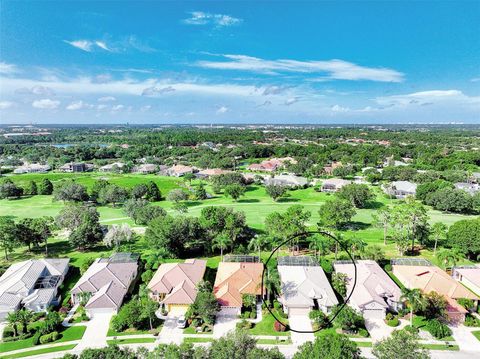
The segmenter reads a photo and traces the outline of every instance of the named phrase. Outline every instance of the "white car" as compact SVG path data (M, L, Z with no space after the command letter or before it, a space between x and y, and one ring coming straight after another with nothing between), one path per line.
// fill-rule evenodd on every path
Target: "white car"
M177 328L182 329L184 329L186 326L187 322L185 318L185 316L181 315L183 316L180 316L177 320Z

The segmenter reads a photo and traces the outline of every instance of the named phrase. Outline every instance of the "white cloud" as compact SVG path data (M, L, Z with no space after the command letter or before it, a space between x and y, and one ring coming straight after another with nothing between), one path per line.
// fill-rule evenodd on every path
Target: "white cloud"
M104 104L101 104L97 106L98 111L99 110L103 110L107 108L108 106Z
M86 40L76 40L72 41L64 40L64 42L72 46L82 50L86 52L91 52L92 50L93 45L94 45L92 41Z
M32 102L32 106L35 108L44 109L56 109L60 105L60 101L48 99L40 99L42 100L37 100Z
M108 44L104 41L98 40L91 40L82 39L78 40L72 40L74 41L62 40L66 43L74 47L84 51L87 52L92 52L95 48L97 49L99 48L106 51L111 52L113 51L113 49L107 45Z
M111 102L116 101L116 98L112 96L103 96L105 97L101 97L96 100L99 102Z
M221 27L225 27L239 24L244 20L223 14L214 14L206 12L199 11L190 12L190 17L183 20L183 23L190 25L213 25Z
M331 109L334 112L348 112L350 109L348 107L344 107L337 104L337 105L332 106Z
M480 82L480 77L476 77L478 78L473 78L469 81L474 82Z
M0 74L12 74L20 72L17 66L13 64L9 64L5 62L0 62Z
M282 72L305 73L311 74L320 73L325 73L324 79L349 80L366 80L382 82L402 82L404 78L404 74L398 71L387 68L377 68L360 66L354 63L336 59L321 61L301 61L284 59L272 60L267 60L244 55L221 55L229 61L198 61L195 65L205 68L228 70L238 70L258 72L273 75Z
M51 88L43 86L36 85L29 88L20 88L16 90L15 91L16 94L25 95L30 95L49 96L53 96L56 94L55 93Z
M86 108L93 108L93 105L91 105L80 100L78 101L74 101L69 104L66 108L68 110L78 110Z
M397 95L381 97L375 99L378 104L386 106L404 106L411 105L424 106L439 103L480 103L480 97L470 96L465 95L462 91L456 90L432 90L428 91L424 91L401 95Z
M99 40L95 41L95 44L102 49L106 51L112 52L110 51L112 51L107 45L104 41L97 41Z
M277 95L284 92L288 89L286 87L274 86L267 86L263 91L262 95L266 96L271 95Z
M151 108L151 106L149 105L144 105L146 106L142 106L140 109L141 112L146 112L150 110Z
M119 111L123 109L124 109L125 106L120 104L118 105L116 105L112 107L112 111Z
M14 107L15 103L10 101L1 101L0 104L0 110L3 110L8 109Z
M291 98L287 98L284 103L287 106L289 106L299 101L299 97L293 97Z
M166 93L173 92L176 90L171 86L163 87L150 86L152 87L145 88L142 92L142 96L150 97L159 96Z
M229 111L229 108L225 106L221 106L217 109L216 113L219 114L223 114Z

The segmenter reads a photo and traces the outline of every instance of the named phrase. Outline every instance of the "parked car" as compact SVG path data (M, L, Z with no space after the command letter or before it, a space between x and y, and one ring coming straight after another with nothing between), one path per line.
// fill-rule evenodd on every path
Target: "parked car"
M184 317L183 315L179 317L177 321L177 328L182 329L184 329L186 326L187 322L185 316Z

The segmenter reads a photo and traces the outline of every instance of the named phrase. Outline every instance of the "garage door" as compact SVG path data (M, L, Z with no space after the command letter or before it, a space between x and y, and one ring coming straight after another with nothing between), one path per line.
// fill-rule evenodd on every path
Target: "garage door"
M368 310L364 310L363 315L366 319L376 319L383 320L385 317L385 312L384 310L374 309L376 310L370 309L366 309Z
M188 305L170 305L169 308L169 316L180 316L185 314L188 309Z
M308 316L310 312L310 308L289 308L288 310L288 314L291 316Z
M88 309L87 312L90 318L94 317L97 314L116 314L116 312L114 309L108 308L97 308L93 309Z
M221 309L218 313L219 317L220 316L234 317L240 314L239 311L240 308L236 307L221 307Z

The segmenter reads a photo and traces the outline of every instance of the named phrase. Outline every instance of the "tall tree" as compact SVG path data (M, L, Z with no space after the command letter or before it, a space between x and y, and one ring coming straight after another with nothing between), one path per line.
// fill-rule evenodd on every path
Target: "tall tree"
M361 359L360 351L355 343L349 339L346 335L335 333L329 333L327 334L316 337L314 342L307 342L299 347L297 352L294 354L293 359L311 359L315 358L332 359Z
M47 178L44 178L40 183L40 185L38 189L38 194L43 195L51 195L53 192L53 185L51 181Z
M402 293L401 300L405 301L410 310L410 325L413 326L413 317L415 312L424 310L426 305L426 301L424 297L422 292L417 288L413 289L403 288Z
M430 235L434 242L434 251L433 253L435 257L436 255L438 243L438 242L446 239L447 232L448 228L445 224L441 222L436 222L432 227Z
M354 206L348 201L336 198L326 202L320 207L319 212L320 217L319 224L320 227L324 227L331 230L339 230L345 227L351 220L351 219L356 213Z
M240 197L244 195L245 191L245 187L243 185L237 184L231 184L226 186L225 185L224 192L225 196L230 197L235 201L237 201Z
M17 228L15 222L10 218L6 216L2 216L0 219L0 248L3 249L5 256L5 260L9 261L8 254L11 253L16 246L18 242L17 241Z
M418 341L418 335L405 330L397 330L393 332L391 336L379 341L374 344L372 354L378 359L429 359L430 357L428 350L422 348Z

